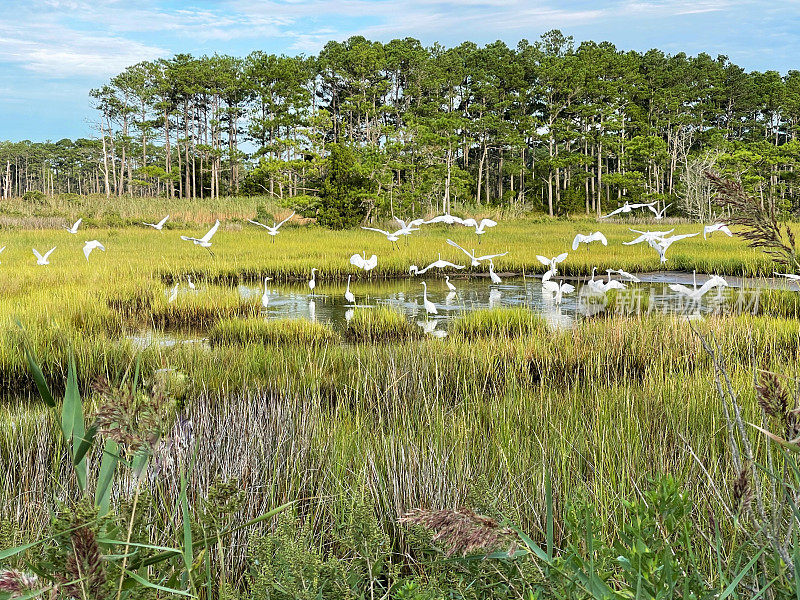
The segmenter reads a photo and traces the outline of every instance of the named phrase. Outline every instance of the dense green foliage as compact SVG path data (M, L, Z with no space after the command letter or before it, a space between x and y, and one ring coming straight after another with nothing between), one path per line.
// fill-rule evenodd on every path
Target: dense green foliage
M482 47L468 41L454 48L424 47L411 37L380 44L360 37L327 44L317 56L275 56L256 51L246 57L185 55L133 65L92 93L102 124L100 139L37 144L26 142L0 144L0 181L4 197L33 191L203 197L245 193L268 194L338 227L371 216L448 209L450 201L534 208L557 214L580 211L598 214L626 199L674 203L668 213L707 219L712 209L703 170L711 168L742 181L752 195L793 210L799 205L796 180L800 115L800 72L748 72L721 56L624 51L607 42L575 42L554 30L532 44L523 39L514 49L499 41ZM347 169L331 168L331 153L347 147Z

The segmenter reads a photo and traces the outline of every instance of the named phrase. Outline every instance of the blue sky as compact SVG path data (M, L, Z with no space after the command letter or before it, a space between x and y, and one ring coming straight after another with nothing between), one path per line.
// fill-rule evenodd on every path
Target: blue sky
M500 39L512 45L522 38L533 39L555 27L579 40L611 41L621 48L643 50L656 47L669 52L724 54L747 69L800 70L800 0L775 2L738 0L608 0L600 3L583 0L339 0L0 0L0 139L40 141L93 135L93 115L87 93L130 64L179 52L246 54L255 49L287 54L316 53L328 39L345 39L354 33L383 41L411 35L427 44L437 41L449 46L468 39L482 44Z

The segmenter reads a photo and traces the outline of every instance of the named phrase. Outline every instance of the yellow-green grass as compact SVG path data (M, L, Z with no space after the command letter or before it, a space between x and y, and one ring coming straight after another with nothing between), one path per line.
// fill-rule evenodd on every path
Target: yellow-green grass
M272 344L290 346L304 346L334 343L338 341L338 337L334 331L329 325L313 322L303 319L281 319L269 320L257 317L252 317L245 319L235 319L227 318L219 321L211 328L208 334L208 341L211 346L260 344L265 345Z
M76 237L60 229L0 231L0 243L6 246L0 266L0 319L89 321L88 326L118 330L122 322L141 326L210 325L216 317L251 314L260 299L256 296L243 301L234 297L235 292L213 291L216 284L243 282L261 286L265 275L279 282L305 283L313 267L318 268L317 292L341 294L343 280L352 275L352 288L358 297L370 294L381 279L408 276L409 264L426 265L439 257L465 265L465 255L445 243L448 237L481 253L510 252L496 261L496 271L528 274L545 270L535 255L551 256L567 250L574 234L601 228L609 237L609 247L596 244L575 251L559 266L565 274L588 274L593 266L640 272L661 268L656 253L646 245L622 246L621 242L632 237L625 224L588 221L549 221L522 219L503 222L480 238L465 227L428 226L394 247L379 234L360 230L328 231L313 225L285 225L274 241L260 229L237 219L225 222L213 240L213 254L178 237L182 234L200 236L211 223L160 233L151 229L132 228L83 230ZM667 268L731 274L770 275L775 268L760 252L747 248L740 239L717 235L705 242L701 236L676 243L669 249ZM178 281L185 292L187 275L192 275L200 293L192 299L182 292L173 306L166 306L167 288ZM349 264L349 255L361 251L378 254L378 268L366 273ZM107 252L94 251L87 262L80 250L87 239L98 239L106 245ZM49 266L37 266L30 248L45 250L57 245ZM676 225L676 233L699 231L700 225ZM459 276L485 270L468 266Z
M368 309L355 310L349 322L344 327L344 338L351 342L396 342L421 336L421 330L402 313L395 309L387 307L377 307Z

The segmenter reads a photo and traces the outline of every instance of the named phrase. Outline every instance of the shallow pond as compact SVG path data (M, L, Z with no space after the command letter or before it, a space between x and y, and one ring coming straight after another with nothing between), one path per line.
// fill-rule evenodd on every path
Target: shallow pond
M608 308L608 299L591 291L586 279L555 276L554 280L574 284L575 292L563 296L560 306L543 288L539 277L507 276L498 284L492 283L489 277L449 277L456 290L450 291L444 277L426 278L428 300L435 303L438 315L427 315L423 305L425 289L420 278L353 282L350 288L356 298L354 306L344 299L345 285L320 281L312 293L306 285L269 285L269 304L263 312L268 318L307 318L342 328L356 310L367 310L371 307L386 306L402 312L410 319L422 322L434 321L446 326L446 321L465 312L486 308L523 306L540 313L555 326L569 326L578 318L596 314ZM660 272L637 275L641 283L633 283L618 275L612 278L625 282L626 289L617 292L614 311L629 314L647 312L699 315L727 310L752 311L760 289L777 287L790 289L793 283L770 279L725 278L730 287L712 289L698 302L670 289L669 284L678 283L693 287L692 273ZM237 288L240 296L260 302L263 287L241 285ZM697 274L697 287L708 281L709 276Z

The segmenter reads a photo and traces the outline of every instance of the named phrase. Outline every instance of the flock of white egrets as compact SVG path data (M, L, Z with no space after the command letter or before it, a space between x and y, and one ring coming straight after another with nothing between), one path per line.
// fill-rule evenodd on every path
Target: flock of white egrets
M480 220L456 217L448 212L428 220L420 218L407 221L394 217L400 228L391 231L370 227L361 228L382 234L394 245L404 236L409 236L427 224L458 225L474 229L476 235L481 236L490 228L497 226L497 222L487 218ZM537 259L548 269L542 277L542 293L559 306L564 296L575 291L574 286L561 280L557 282L553 279L558 272L558 265L567 258L568 252L552 257L537 255ZM667 261L666 252L674 242L700 235L700 232L688 234L671 235L675 228L664 231L644 231L630 228L638 237L622 245L633 245L645 242L658 253L662 264ZM595 279L596 268L592 268L592 277L585 283L591 293L604 294L610 290L626 288L626 282L640 282L637 277L621 269L607 269L607 279ZM493 285L503 282L494 267L494 259L508 254L508 252L480 255L473 249L468 250L448 238L447 243L464 253L472 267L488 266L488 275ZM728 285L724 278L715 275L698 288L695 274L692 288L676 283L669 288L694 300L698 300L713 288L723 288ZM649 209L657 220L662 219L669 204L659 211L654 203L626 204L601 218L605 219L617 215L628 214L637 209ZM409 276L422 275L433 269L464 269L467 265L461 265L442 259L440 253L437 259L423 268L413 265L409 267ZM220 221L216 220L214 224L202 237L180 236L181 240L187 241L206 249L212 254L212 239L220 227ZM598 242L607 247L609 241L601 231L595 231L588 234L577 234L572 243L572 250L577 251L581 244L589 245ZM351 255L350 264L367 272L376 268L379 259L374 253L369 257L364 253ZM282 226L295 216L294 212L280 222L273 222L272 226L248 219L249 223L264 228L274 241ZM715 223L704 227L702 232L704 240L717 231L732 236L730 229L723 223ZM427 283L423 280L423 304L427 314L437 314L436 305L427 297ZM94 249L105 251L104 245L95 239L84 243L83 251L87 260ZM56 246L43 255L33 248L37 265L49 265L49 258ZM349 305L355 305L355 297L350 288L351 276L349 276L344 296ZM142 223L161 232L171 216L167 215L157 223ZM269 301L267 283L271 278L265 277L261 304L267 308ZM312 293L316 286L317 269L313 267L308 285ZM77 235L82 219L78 219L71 227L64 227L71 235ZM169 302L173 302L177 297L180 281L170 291ZM450 294L458 291L447 274L445 280ZM195 285L189 276L188 287L194 291ZM800 281L800 276L778 274ZM620 275L620 279L612 279L612 274Z

